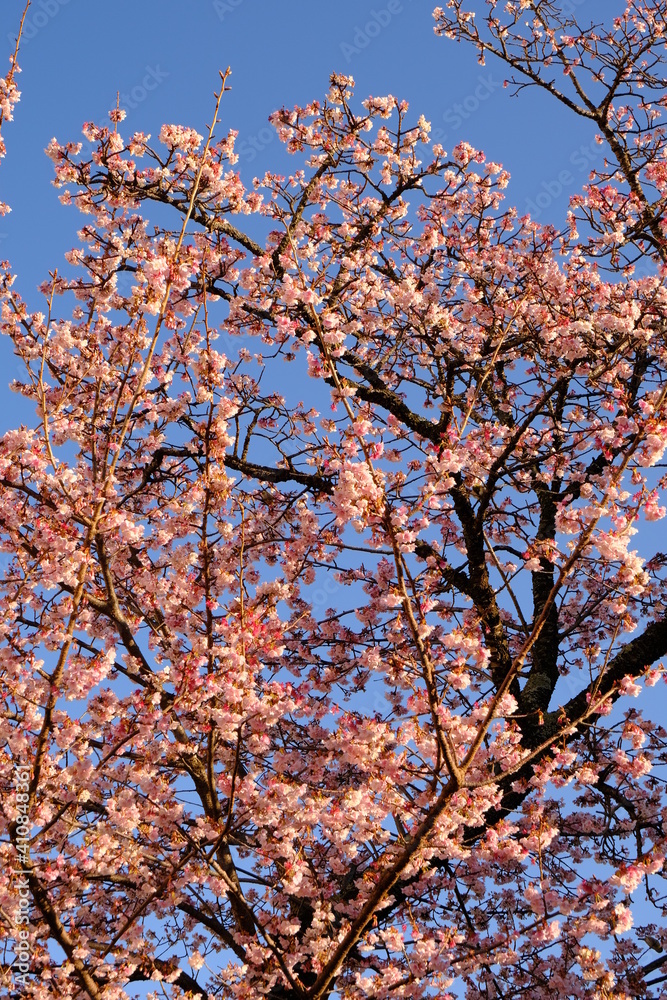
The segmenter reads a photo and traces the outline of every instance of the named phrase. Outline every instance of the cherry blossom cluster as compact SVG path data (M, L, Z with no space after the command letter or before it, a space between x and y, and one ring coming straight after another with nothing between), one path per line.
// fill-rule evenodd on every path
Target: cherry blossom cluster
M465 141L448 151L429 141L430 124L393 95L356 100L351 76L333 75L327 97L271 116L296 165L289 176L268 172L247 187L237 168L234 130L215 135L228 75L223 73L210 131L166 123L157 136L124 133L122 112L83 130L94 151L54 139L48 146L61 199L84 214L79 244L42 287L40 309L4 268L0 286L0 327L25 369L13 388L34 404L35 422L0 436L0 547L10 560L0 582L0 781L9 789L15 764L29 762L30 857L21 857L33 900L27 997L130 998L149 981L169 995L298 1000L445 997L651 997L655 959L646 959L646 935L667 948L662 916L667 732L645 715L644 689L661 684L667 643L665 565L653 524L665 517L667 311L662 108L634 91L657 91L663 0L635 1L610 29L577 30L555 4L489 2L481 25L462 0L435 11L437 31L471 43L598 123L609 161L573 199L562 232L516 213L508 172ZM10 874L17 854L16 817L6 805L0 818L0 914L10 920L20 904ZM599 106L586 96L584 80L630 56ZM5 120L15 100L14 63L2 90ZM575 97L551 78L559 61Z

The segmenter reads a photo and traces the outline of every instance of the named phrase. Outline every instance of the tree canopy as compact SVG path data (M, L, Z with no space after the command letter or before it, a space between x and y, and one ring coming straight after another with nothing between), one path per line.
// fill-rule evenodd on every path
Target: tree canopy
M43 285L44 308L33 312L5 260L0 275L1 323L26 373L13 387L34 403L36 422L0 436L0 549L10 557L0 580L0 857L0 916L12 945L2 967L5 987L37 1000L118 998L151 995L290 1000L417 998L646 998L664 995L667 734L659 723L665 709L644 690L662 683L667 636L662 540L667 436L667 193L665 0L632 0L608 25L590 24L557 1L452 0L434 12L436 31L504 64L510 92L534 86L594 125L606 159L582 191L573 191L565 229L540 224L506 204L507 172L465 141L448 150L429 141L430 124L393 96L357 99L352 78L334 73L325 99L274 113L272 123L295 162L290 176L268 172L246 189L236 168L233 130L221 136L217 122L230 72L222 73L209 131L167 123L157 138L123 132L123 111L83 129L95 152L53 140L49 149L62 199L83 213L81 243ZM8 121L18 98L15 56L0 89L0 121Z

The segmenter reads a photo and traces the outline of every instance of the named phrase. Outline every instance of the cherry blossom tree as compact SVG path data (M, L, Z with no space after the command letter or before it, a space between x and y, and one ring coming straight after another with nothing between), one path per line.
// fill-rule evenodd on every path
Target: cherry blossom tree
M53 140L49 149L62 199L84 213L80 244L42 286L44 308L30 309L6 260L1 266L1 324L25 370L13 388L35 404L36 421L0 437L0 546L9 559L1 580L0 916L9 945L2 970L5 989L38 1000L164 996L322 1000L326 998L639 998L659 996L664 976L667 735L645 689L660 685L667 638L664 555L658 550L666 484L661 462L667 442L667 146L665 141L664 0L634 0L609 26L578 24L554 1L453 0L435 12L436 30L505 63L517 89L535 85L595 125L606 161L582 192L574 192L565 230L540 225L506 205L507 172L465 142L448 151L429 142L429 124L394 97L355 99L352 78L333 74L327 98L271 118L296 165L289 177L269 172L246 189L235 168L234 135L217 126L229 74L223 73L209 130L166 124L157 138L124 132L120 110L83 130L95 153ZM15 57L0 90L1 119L9 120L17 98ZM27 941L29 963L17 962L16 940Z

